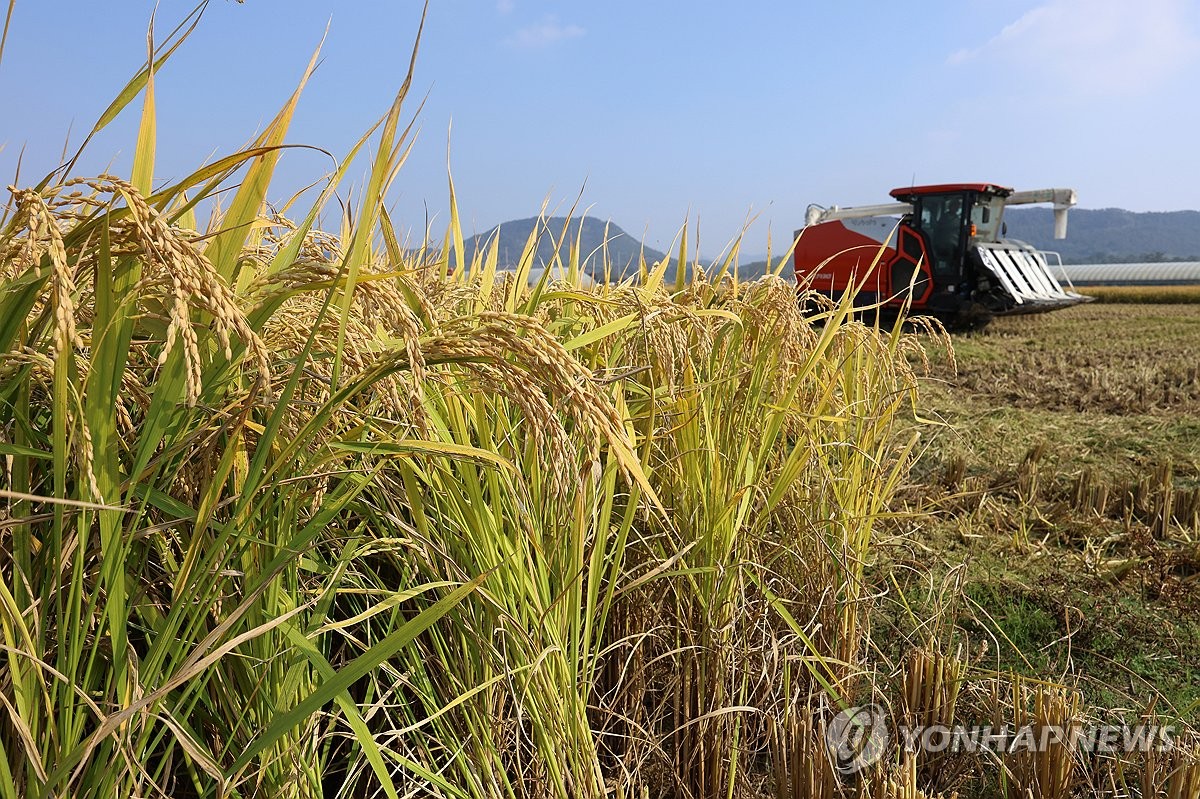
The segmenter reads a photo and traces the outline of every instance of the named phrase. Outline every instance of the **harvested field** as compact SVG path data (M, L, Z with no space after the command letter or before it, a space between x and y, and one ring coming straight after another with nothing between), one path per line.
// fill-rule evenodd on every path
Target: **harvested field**
M922 411L946 423L926 438L909 486L901 493L904 508L920 515L899 523L911 540L896 546L906 577L901 586L929 611L943 611L965 636L989 640L991 667L1058 679L1077 686L1095 709L1139 708L1153 701L1194 722L1200 715L1200 371L1200 305L1086 305L1044 316L998 320L984 332L955 339L957 373L943 355L934 357L934 371L922 384ZM957 601L941 596L935 609L923 592L953 575Z
M1002 318L977 335L955 336L955 349L960 370L956 376L942 368L930 383L930 398L938 397L939 383L954 392L955 396L989 406L1060 412L1074 411L1094 415L1200 416L1200 304L1140 304L1130 307L1093 304L1039 316Z

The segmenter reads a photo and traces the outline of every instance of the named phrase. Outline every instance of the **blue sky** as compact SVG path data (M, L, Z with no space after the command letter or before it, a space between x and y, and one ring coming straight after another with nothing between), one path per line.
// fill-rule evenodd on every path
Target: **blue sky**
M454 179L467 232L538 212L544 198L563 213L583 189L582 206L662 247L686 219L699 222L703 249L716 252L755 214L745 250L763 252L769 225L777 242L801 224L806 204L875 204L898 184L988 180L1026 189L1065 185L1079 190L1080 206L1162 210L1199 208L1200 4L1186 0L928 0L921 2L554 2L550 0L432 0L409 109L426 96L417 144L392 193L398 222L420 232L427 209L442 225L447 218L446 147L449 136ZM404 74L421 7L416 1L213 0L199 29L158 78L160 129L158 178L178 177L248 141L282 104L329 24L322 65L305 94L290 139L342 154L387 107ZM147 0L18 0L0 72L0 174L11 180L19 151L25 148L22 182L31 183L58 163L69 128L75 143L144 60L146 27L155 4ZM135 109L92 145L81 169L127 171L138 113ZM330 161L313 153L292 153L283 161L277 195L324 175ZM163 35L194 6L193 0L160 0L157 27Z

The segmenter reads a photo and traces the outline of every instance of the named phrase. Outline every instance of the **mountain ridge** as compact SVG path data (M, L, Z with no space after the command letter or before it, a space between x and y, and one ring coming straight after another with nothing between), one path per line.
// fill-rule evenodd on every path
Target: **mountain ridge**
M541 231L533 257L533 269L544 269L554 263L556 250L555 243L561 239L562 245L557 250L559 260L564 266L569 262L570 250L578 244L580 265L583 271L595 278L602 277L605 252L608 257L607 263L616 276L626 276L638 269L642 257L650 265L667 258L665 253L645 245L612 222L589 216L571 218L563 217L532 217L507 221L465 240L465 253L469 260L478 250L486 254L495 239L497 251L497 266L501 269L514 269L518 264L531 234L536 228Z
M1053 238L1053 211L1048 208L1008 208L1004 214L1008 237L1026 241L1038 248L1060 253L1065 263L1130 263L1178 260L1200 260L1200 211L1188 210L1161 212L1135 212L1117 208L1091 209L1074 208L1069 212L1067 238L1059 241Z

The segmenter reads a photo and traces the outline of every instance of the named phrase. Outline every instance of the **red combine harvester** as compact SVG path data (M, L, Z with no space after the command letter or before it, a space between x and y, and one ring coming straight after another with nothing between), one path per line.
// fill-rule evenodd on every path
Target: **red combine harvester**
M1054 203L1055 239L1065 239L1068 209L1077 203L1072 189L1049 189L1021 192L993 184L943 184L900 188L890 192L896 203L849 208L809 206L804 229L796 232L795 271L799 284L837 300L849 289L861 286L854 305L862 307L878 306L881 314L894 317L911 298L910 313L934 316L948 326L958 328L983 327L993 316L1042 312L1079 304L1094 299L1063 288L1049 267L1044 253L1021 241L1001 238L1007 230L1002 217L1007 204Z

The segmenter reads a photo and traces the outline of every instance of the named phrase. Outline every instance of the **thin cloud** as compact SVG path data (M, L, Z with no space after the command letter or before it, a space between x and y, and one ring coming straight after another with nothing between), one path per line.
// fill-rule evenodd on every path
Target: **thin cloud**
M1200 42L1190 23L1188 0L1143 0L1135 4L1124 0L1051 0L1029 11L979 47L956 51L948 57L948 64L962 66L977 63L1031 74L1053 83L1060 89L1087 92L1133 92L1149 88L1177 73L1200 55Z
M564 41L581 37L586 33L585 29L575 24L561 24L555 15L548 15L539 22L528 26L517 31L505 40L505 44L520 49L536 49L548 47Z
M515 9L515 0L498 0L496 4L496 9L498 13L507 15Z

